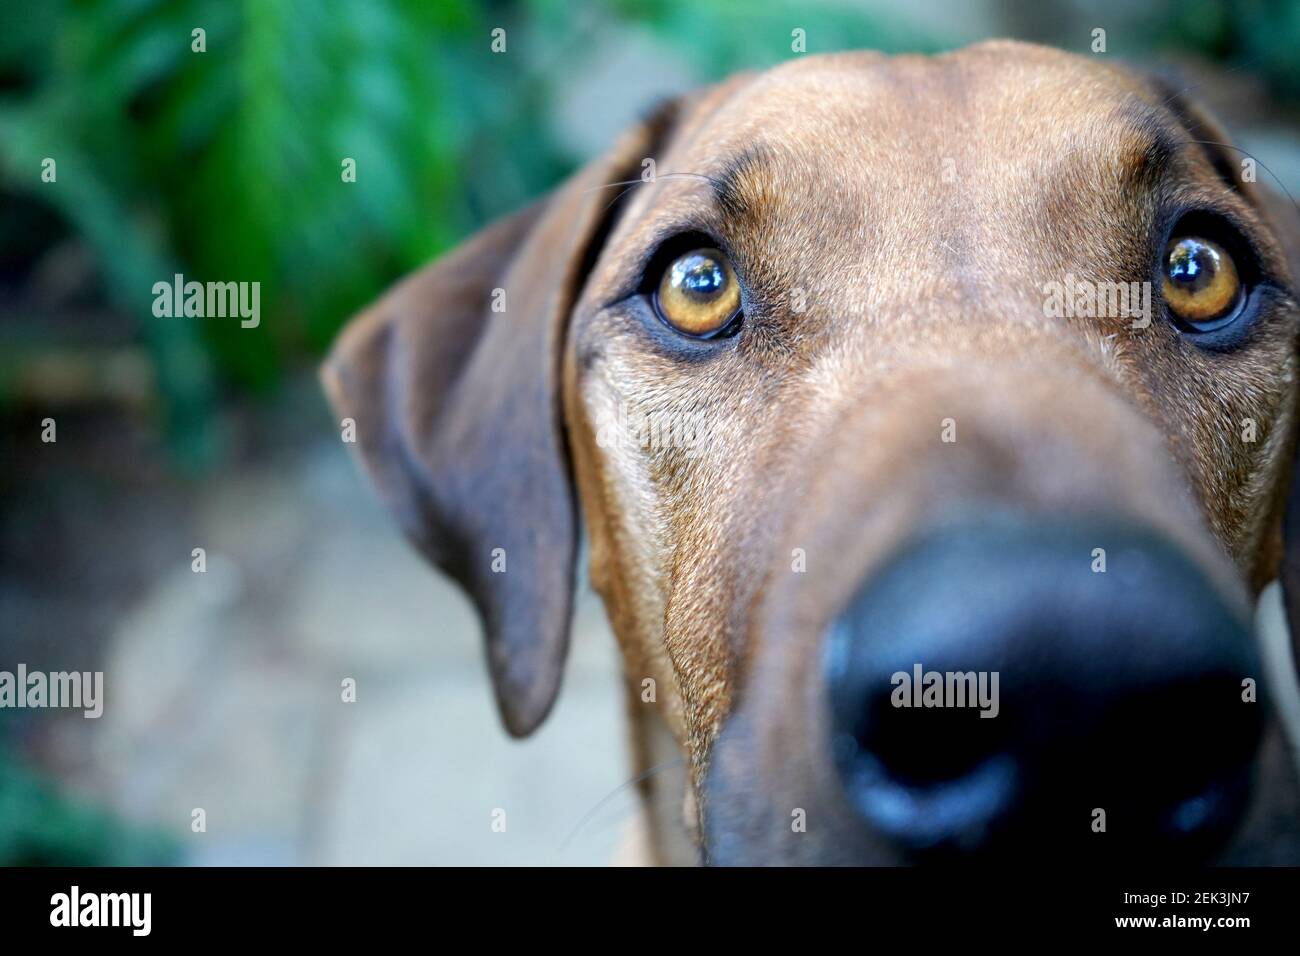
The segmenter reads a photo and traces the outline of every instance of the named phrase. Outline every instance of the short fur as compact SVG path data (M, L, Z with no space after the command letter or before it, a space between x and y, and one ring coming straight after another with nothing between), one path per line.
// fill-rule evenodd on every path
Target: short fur
M336 409L357 422L361 455L410 536L473 595L482 612L496 690L508 730L525 735L546 715L558 688L568 630L579 510L591 544L591 572L623 652L638 771L684 757L685 776L661 773L643 783L659 862L708 858L713 827L746 836L753 860L888 860L887 851L857 836L825 751L819 635L862 578L905 534L963 501L1012 502L1033 512L1121 512L1166 531L1235 602L1251 601L1279 572L1296 434L1295 210L1236 178L1237 155L1217 125L1172 89L1103 60L1002 41L931 58L855 53L807 57L682 97L530 210L499 223L399 286L345 329L323 373ZM1242 347L1218 353L1195 348L1157 313L1144 331L1124 320L1046 317L1042 287L1069 274L1094 280L1147 281L1156 263L1152 239L1171 211L1196 202L1234 215L1274 281L1264 317ZM638 283L659 241L682 232L708 233L721 241L746 285L744 332L723 345L680 340L656 321ZM621 410L703 415L710 431L699 454L601 441L601 428ZM764 835L797 804L829 823L797 847ZM940 443L941 421L955 419L959 441ZM656 159L657 180L639 184L644 157ZM1257 422L1257 442L1238 440L1245 419ZM656 680L656 702L642 703L642 679ZM791 573L794 549L806 554L807 574ZM507 572L490 571L495 548L505 551ZM494 289L504 289L505 311L492 311ZM719 746L730 755L710 777Z

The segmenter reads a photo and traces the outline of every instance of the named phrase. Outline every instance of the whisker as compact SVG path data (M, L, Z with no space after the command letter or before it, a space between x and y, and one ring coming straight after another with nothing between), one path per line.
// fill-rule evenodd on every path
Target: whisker
M631 189L638 185L657 181L663 179L698 178L711 183L720 190L723 185L708 175L688 172L661 173L649 180L637 179L613 182L590 187L583 193L620 186L626 187L606 206L604 211L607 211L623 198Z
M1215 77L1207 77L1197 82L1190 84L1179 90L1175 90L1162 100L1160 105L1168 107L1173 101L1183 98L1189 93L1194 90L1200 89L1220 77L1216 75ZM1222 75L1230 75L1255 67L1263 58L1262 54L1220 71ZM1166 88L1172 88L1173 83L1167 83Z
M590 187L583 193L619 186L633 186L644 183L654 182L661 179L695 178L706 181L722 189L723 184L715 178L702 174L690 172L672 172L668 173L656 174L653 178L648 180L640 178L602 184Z
M1259 159L1244 149L1231 144L1208 141L1190 140L1190 142L1202 145L1209 145L1237 151L1254 161L1257 166L1264 169L1273 179L1277 185L1300 214L1300 206L1282 181L1276 174Z
M607 212L625 196L629 192L634 188L637 183L642 182L641 180L632 181L631 185L628 185L607 204L601 212ZM624 185L622 184L610 184L613 185Z
M694 178L703 180L720 189L724 189L724 184L715 178L707 175L690 172L678 172L663 174L657 177L666 179L681 178Z
M684 759L679 757L672 760L652 767L621 784L595 804L592 808L586 812L561 844L559 849L562 853L593 817L613 799L631 787L665 770L684 765Z
M619 181L589 187L582 192L586 193L617 186L626 186L635 185L645 181L640 179L635 179L631 180Z

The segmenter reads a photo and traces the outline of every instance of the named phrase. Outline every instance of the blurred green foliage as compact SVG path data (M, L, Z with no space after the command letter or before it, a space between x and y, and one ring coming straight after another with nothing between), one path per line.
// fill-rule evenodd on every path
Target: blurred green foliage
M349 4L321 0L58 1L8 8L0 35L0 168L4 189L49 201L93 251L113 305L135 317L154 356L173 434L185 441L202 432L217 380L257 389L272 385L293 355L320 352L347 316L399 275L426 260L493 216L517 206L555 182L574 164L546 121L554 84L583 62L617 24L641 20L715 75L787 56L793 3L743 9L750 30L735 30L735 4L613 2L582 9L560 0L478 4L462 0L381 0ZM260 281L264 321L254 330L229 322L190 323L152 317L152 284L180 272L189 280ZM798 22L850 45L934 45L848 11L801 10ZM508 29L511 54L499 57L490 50L490 31L498 24ZM58 183L42 184L36 172L47 155L58 162ZM341 181L342 158L356 159L357 183ZM206 52L193 52L191 30L204 29Z
M56 866L109 866L164 865L178 862L180 855L177 841L158 830L133 827L122 823L103 811L63 797L29 771L21 766L0 746L0 864L8 866L29 865Z
M1152 19L1160 47L1188 50L1210 59L1246 68L1265 79L1277 99L1293 101L1300 97L1300 3L1295 0L1238 0L1228 3L1217 0L1185 0L1177 5L1162 4L1161 16Z
M0 190L48 201L93 251L112 305L134 317L153 355L173 434L199 433L222 383L260 390L275 383L289 361L321 351L347 316L397 277L484 223L549 187L579 160L556 137L556 89L614 38L635 30L673 48L706 79L788 58L792 23L808 31L810 53L835 47L932 50L976 40L941 16L922 23L908 5L704 0L519 0L496 2L461 0L127 0L10 2L0 23ZM1120 46L1165 46L1251 62L1283 93L1300 94L1294 54L1300 35L1300 5L1290 0L1156 2L1129 17L1142 28L1111 32ZM232 322L189 323L151 317L152 284L177 272L201 281L260 281L263 322L253 331ZM1043 2L1023 23L1078 22L1074 5ZM509 30L509 56L493 54L489 35L496 25ZM46 155L58 159L58 185L39 182L40 161ZM341 182L342 158L355 158L358 182ZM191 52L191 30L206 30L206 53Z
M399 272L457 238L480 198L467 191L463 168L487 173L501 161L481 133L513 122L518 128L502 141L515 145L533 134L527 118L501 117L503 107L522 104L523 96L492 97L493 87L520 80L490 61L480 14L464 2L331 3L322 1L231 3L219 0L172 3L111 0L102 3L33 5L5 32L0 58L6 74L18 78L21 96L5 98L0 123L5 174L16 182L31 180L43 155L59 160L59 187L45 192L93 245L119 303L151 323L152 283L182 270L188 278L261 281L263 310L274 318L253 331L215 322L202 327L219 367L242 384L270 384L287 352L327 342L343 317ZM544 151L532 181L517 191L530 193L555 174ZM340 181L342 157L355 157L359 171L357 188ZM191 52L191 29L205 29L207 53ZM498 83L474 85L467 77L500 75ZM197 374L189 358L177 374ZM187 326L163 320L169 330Z

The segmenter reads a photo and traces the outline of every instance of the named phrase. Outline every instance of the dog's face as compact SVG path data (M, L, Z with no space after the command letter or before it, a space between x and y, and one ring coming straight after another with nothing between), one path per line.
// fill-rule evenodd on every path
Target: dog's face
M1221 131L1169 89L1098 61L1016 44L989 44L937 58L843 55L807 58L683 98L540 206L501 224L389 296L344 335L326 379L341 410L357 420L363 454L413 537L479 599L506 724L524 733L545 714L559 681L576 536L575 492L591 543L591 571L624 651L633 704L670 727L688 767L687 822L706 858L721 862L885 862L947 852L1022 846L1027 834L1084 847L1107 810L1124 846L1211 846L1236 820L1263 718L1242 687L1262 674L1246 627L1248 602L1278 571L1294 430L1297 307L1281 229ZM971 675L971 697L964 707L943 696L943 674ZM940 707L905 683L938 671ZM1133 753L1132 739L1149 732L1158 751ZM1206 757L1207 734L1228 742Z

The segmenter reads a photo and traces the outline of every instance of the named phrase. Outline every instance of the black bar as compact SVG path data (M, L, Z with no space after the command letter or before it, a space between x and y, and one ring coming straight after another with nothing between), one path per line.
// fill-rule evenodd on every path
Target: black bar
M1113 938L1184 941L1197 936L1228 944L1258 935L1295 934L1300 903L1300 869L1204 869L1097 872L1027 866L1020 869L692 870L374 869L0 869L0 915L7 944L37 938L56 940L74 933L80 943L133 939L133 926L52 926L57 893L70 898L75 885L85 914L87 895L149 893L149 938L208 945L249 941L340 944L406 938L411 932L478 936L493 941L501 930L532 931L541 945L557 923L584 936L612 923L634 938L665 941L682 932L683 920L727 932L828 931L838 926L867 945L876 930L987 940Z

